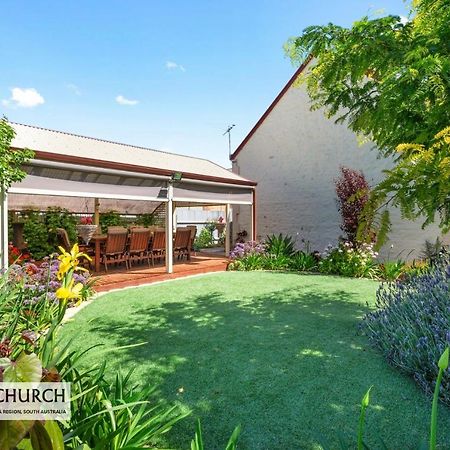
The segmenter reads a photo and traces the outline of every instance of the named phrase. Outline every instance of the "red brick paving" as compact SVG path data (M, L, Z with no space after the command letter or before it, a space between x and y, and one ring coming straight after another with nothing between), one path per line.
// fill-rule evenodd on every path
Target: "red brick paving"
M117 269L109 269L108 274L102 272L93 276L98 277L94 287L97 292L105 292L110 290L136 286L172 279L181 278L187 276L206 273L225 271L228 261L224 256L201 255L197 254L196 256L192 256L190 261L178 262L174 261L174 272L171 274L166 274L164 265L160 265L150 268L145 264L134 265L128 272L123 265Z

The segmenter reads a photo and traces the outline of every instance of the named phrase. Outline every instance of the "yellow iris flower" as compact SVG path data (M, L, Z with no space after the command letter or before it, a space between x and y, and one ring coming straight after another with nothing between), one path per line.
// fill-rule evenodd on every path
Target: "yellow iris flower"
M61 280L64 276L70 269L79 270L86 270L86 269L78 267L79 263L79 259L83 257L89 261L93 261L86 253L80 252L78 244L74 244L70 252L67 252L63 247L59 247L61 254L57 257L61 261L57 276Z
M67 287L63 286L58 289L57 288L56 294L55 292L57 298L63 300L76 299L80 298L82 289L83 289L83 285L84 284L80 283L75 284L74 279L72 279Z

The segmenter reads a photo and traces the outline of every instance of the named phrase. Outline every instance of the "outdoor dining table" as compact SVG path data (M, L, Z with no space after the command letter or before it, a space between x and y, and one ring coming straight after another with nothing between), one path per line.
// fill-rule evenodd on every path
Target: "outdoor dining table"
M89 243L93 243L95 247L95 272L99 272L100 270L101 256L101 244L106 241L108 235L104 234L96 234L98 235L93 235Z

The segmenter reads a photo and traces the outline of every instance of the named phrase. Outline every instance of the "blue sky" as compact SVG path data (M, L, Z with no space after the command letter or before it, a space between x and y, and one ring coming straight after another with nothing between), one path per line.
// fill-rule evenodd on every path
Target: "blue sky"
M232 134L232 148L237 146L291 76L295 69L284 55L282 45L290 36L297 35L308 25L332 22L342 25L349 25L361 16L383 10L385 14L407 14L403 0L241 1L188 1L114 0L44 1L15 0L3 3L0 24L2 32L0 51L3 63L0 73L0 112L14 121L212 159L223 165L229 166L227 141L223 134L228 124L237 124Z

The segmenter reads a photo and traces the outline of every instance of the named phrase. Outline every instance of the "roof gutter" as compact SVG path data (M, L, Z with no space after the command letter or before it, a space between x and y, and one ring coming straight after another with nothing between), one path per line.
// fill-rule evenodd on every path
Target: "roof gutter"
M133 172L143 174L155 175L169 178L178 170L173 170L157 168L117 162L75 156L35 150L35 160L58 162L105 169L120 170L126 172ZM256 182L244 179L240 180L230 179L223 177L210 176L201 174L197 174L189 172L182 172L183 181L191 180L198 182L222 183L226 185L249 186L257 186ZM14 150L18 150L18 148L11 148Z
M137 176L146 179L158 179L166 182L171 180L173 172L168 171L171 175L160 175L127 170L101 167L97 166L85 165L42 159L36 159L30 160L27 164L36 166L65 169L67 170L86 171L104 174L122 176ZM187 178L185 177L185 173L183 173L182 181L187 183L208 185L211 186L217 186L230 187L230 184L235 187L252 188L257 184L244 184L228 183L221 182ZM142 166L133 166L137 168ZM83 158L76 157L76 158L83 159ZM38 156L36 151L36 156Z

